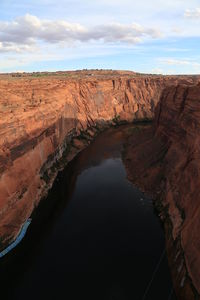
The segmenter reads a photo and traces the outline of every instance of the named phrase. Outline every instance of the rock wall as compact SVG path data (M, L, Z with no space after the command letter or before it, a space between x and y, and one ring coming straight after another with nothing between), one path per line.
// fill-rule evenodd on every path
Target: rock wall
M99 77L70 79L62 78L40 78L0 79L0 251L18 235L22 226L42 198L46 195L54 180L59 169L65 165L96 136L98 132L109 126L122 122L129 122L154 118L155 108L162 94L161 102L157 109L156 128L156 135L143 132L137 139L131 142L131 154L129 158L129 170L134 170L134 174L139 174L135 183L142 177L142 183L147 189L149 182L153 186L153 180L160 196L162 189L166 191L164 205L169 207L169 212L173 234L173 239L177 240L181 236L181 244L185 252L185 259L190 277L199 289L199 252L198 231L199 226L198 185L198 103L199 87L188 87L199 79L192 77L183 78L179 77L140 76L135 75L121 76ZM186 285L185 274L181 274L180 284ZM179 87L180 82L188 85ZM173 83L174 87L165 88ZM139 147L143 140L143 148ZM179 269L182 263L181 259Z
M199 239L200 225L200 149L200 85L192 87L181 86L166 90L163 94L162 100L158 108L157 127L157 135L165 137L169 144L169 148L165 158L166 189L165 202L168 207L169 216L172 223L172 232L174 241L180 237L181 246L184 252L184 257L188 274L200 295L200 239Z
M154 124L154 128L148 129L141 135L138 133L137 141L131 140L127 146L125 160L131 180L136 183L146 191L151 193L155 199L155 203L165 224L167 242L168 256L170 261L174 284L177 293L178 299L185 300L200 299L200 240L199 236L200 228L200 203L199 199L200 189L200 97L200 84L193 86L181 85L168 87L164 90L156 110L156 116Z
M114 76L110 78L84 78L71 80L62 78L42 78L0 79L0 86L0 243L0 249L16 237L22 225L32 212L34 208L50 188L60 166L59 161L64 158L65 164L75 156L99 131L110 125L120 122L131 122L135 120L151 119L154 115L154 109L160 97L161 92L166 85L179 80L174 78L151 76Z

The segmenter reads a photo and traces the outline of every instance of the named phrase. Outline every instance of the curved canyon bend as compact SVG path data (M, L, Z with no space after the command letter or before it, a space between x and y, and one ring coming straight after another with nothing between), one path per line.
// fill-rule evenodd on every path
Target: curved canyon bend
M174 298L165 250L164 234L158 218L154 212L151 200L131 184L126 178L126 172L122 160L123 145L128 137L134 134L135 130L139 130L142 126L125 125L117 128L109 129L100 135L68 165L64 171L60 172L47 198L43 200L34 214L32 223L23 242L14 254L2 265L1 282L6 292L7 299L26 299L28 294L28 299L78 299L82 298L93 299L163 299ZM155 270L160 259L161 262L155 274Z
M199 152L200 78L196 76L158 76L119 71L84 71L80 72L63 72L38 74L24 74L18 79L16 74L0 76L0 252L16 239L24 223L33 214L33 221L24 240L13 253L1 261L1 271L5 267L12 272L12 278L21 293L28 292L30 276L25 274L24 291L20 290L20 276L17 276L20 260L27 273L43 263L52 262L52 272L60 265L64 263L60 241L63 237L63 223L66 227L67 242L71 245L67 248L66 269L90 271L107 269L107 274L112 269L112 276L103 278L105 289L97 285L101 283L93 277L84 279L100 292L117 298L116 294L126 299L125 291L132 293L129 279L135 282L134 275L138 274L137 299L141 299L140 287L144 293L148 278L152 271L151 266L156 264L164 246L162 231L151 206L151 201L144 197L135 186L153 198L156 209L164 226L167 252L174 289L178 299L185 300L200 299L200 249L199 236L200 222L199 187ZM143 266L150 264L146 276L139 280L140 273L134 273L128 279L127 275L132 265L141 265L140 260L134 262L134 250L144 259L150 256L152 261L147 260ZM87 236L83 234L76 240L73 234L79 232L81 219L88 213L86 205L92 205L93 215L88 215L88 223L84 221L83 229L87 227ZM165 266L163 291L164 295L169 297L170 283L166 257L162 261ZM131 132L131 126L108 129L118 124L152 121L148 126L134 125L138 129ZM146 226L150 233L141 235L147 238L143 251L139 245L138 228L143 231ZM91 222L101 225L103 242L97 239L95 233L101 232L100 227L91 227ZM116 190L105 188L109 192L101 197L105 184L109 183L112 188L115 181ZM35 260L33 250L43 252L46 246L46 252ZM117 134L125 136L125 142L115 143ZM100 156L97 145L103 136L106 144L99 147L102 151ZM45 276L42 271L36 281L35 289L42 285L40 276ZM137 223L137 209L146 221ZM51 195L55 195L55 187L60 200L56 201L56 207ZM91 200L94 196L94 189L99 190L96 202ZM145 255L146 243L150 243L149 256ZM109 236L112 226L119 235ZM121 158L121 143L124 144L123 153L124 167ZM106 143L106 134L110 131L112 138ZM118 201L122 194L126 194L125 201ZM73 291L74 283L72 273L70 287ZM76 255L76 264L68 259ZM78 248L80 242L79 256L73 248ZM94 250L94 256L88 254L89 249ZM128 215L122 218L125 207ZM106 223L98 223L102 216ZM24 251L28 251L27 258L23 258ZM57 176L57 173L67 166L65 170ZM53 285L52 280L49 276L49 285ZM70 223L74 226L70 234ZM126 180L126 172L129 179L133 184ZM84 196L82 185L86 187ZM104 245L109 245L106 253ZM105 259L97 261L97 256ZM87 285L81 284L84 291ZM121 288L115 282L121 282ZM115 221L116 215L121 220ZM52 252L57 253L53 259ZM8 291L13 289L6 285ZM94 146L95 152L90 153ZM109 223L109 217L114 219ZM83 263L83 256L87 264ZM53 184L53 188L47 196Z

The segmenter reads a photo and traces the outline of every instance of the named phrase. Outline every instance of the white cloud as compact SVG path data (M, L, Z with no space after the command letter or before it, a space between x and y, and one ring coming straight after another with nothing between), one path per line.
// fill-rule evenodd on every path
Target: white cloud
M153 70L152 68L152 73L155 74L163 74L163 70L160 68L154 68Z
M19 17L10 22L0 21L0 52L7 52L11 51L16 52L29 51L38 44L42 42L54 44L59 44L64 43L69 46L74 43L78 42L101 41L108 43L125 43L136 44L142 41L145 37L156 38L161 36L159 30L151 28L147 28L135 23L128 25L127 24L115 23L108 24L91 27L86 27L76 23L71 23L61 20L53 20L39 19L38 17L28 14L24 15L26 16Z
M184 15L184 17L194 19L200 19L200 8L195 8L197 9L186 9Z
M169 59L161 59L161 62L168 65L188 65L191 63L187 60L182 60L167 58Z
M170 0L162 2L161 0L143 0L139 1L125 0L103 0L99 1L83 0L61 0L57 1L53 0L0 0L0 71L21 70L31 70L82 68L102 67L131 69L144 72L154 71L160 73L172 72L181 73L199 72L199 65L200 59L198 51L200 33L198 23L200 19L198 15L199 0ZM162 57L165 61L159 61L158 57ZM163 34L164 38L160 38L160 32Z
M170 69L165 71L165 75L174 75L179 73L175 70L171 69Z
M12 42L0 42L0 53L9 52L14 52L19 53L27 51L34 51L35 49L34 45L29 45L24 44L20 45L16 43Z
M200 64L199 62L187 59L181 59L165 58L161 59L163 58L159 59L159 62L163 64L177 66L189 66L197 68L200 68Z

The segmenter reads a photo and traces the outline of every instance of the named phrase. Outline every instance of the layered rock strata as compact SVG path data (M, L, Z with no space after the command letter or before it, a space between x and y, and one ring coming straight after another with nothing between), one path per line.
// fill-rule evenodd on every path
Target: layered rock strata
M189 276L194 282L195 287L199 288L198 269L199 262L198 251L198 230L194 230L190 233L194 226L198 227L198 171L198 96L198 87L188 87L198 81L198 77L180 77L144 76L133 74L102 76L96 74L90 78L83 76L71 79L55 77L36 78L28 77L16 79L4 77L0 78L0 250L16 238L22 226L39 202L47 193L53 182L59 169L63 167L101 131L108 127L119 123L146 120L152 120L156 106L162 93L161 101L157 108L156 127L156 133L151 129L138 134L138 139L133 140L127 149L127 160L129 164L129 174L134 182L139 182L147 191L150 185L153 192L157 191L163 198L163 206L168 211L172 235L172 239L182 245L177 248L184 250L183 258L180 262L181 285L186 286L186 276L183 272L185 263ZM179 86L180 81L188 86ZM133 174L138 174L135 179Z
M170 260L171 268L178 299L185 300L200 299L200 240L199 236L200 228L200 203L199 199L200 187L200 122L199 118L200 112L200 84L193 86L181 85L168 87L163 92L159 103L156 110L156 115L153 128L147 129L142 133L138 132L136 136L129 141L126 148L125 161L130 179L146 191L152 194L165 226L167 241L168 256Z
M22 225L30 215L37 204L51 186L59 167L58 162L65 157L65 163L74 157L99 131L110 125L120 122L132 122L133 120L152 119L155 107L159 99L163 87L172 79L155 77L113 76L109 78L86 78L70 79L55 77L51 78L47 76L46 78L27 78L15 79L3 77L0 81L0 238L1 244L0 249L16 237Z

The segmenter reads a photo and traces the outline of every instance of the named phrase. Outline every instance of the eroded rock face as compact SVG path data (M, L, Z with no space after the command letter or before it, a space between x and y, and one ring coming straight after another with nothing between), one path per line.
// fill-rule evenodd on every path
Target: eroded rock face
M121 122L131 122L135 120L145 120L154 118L154 110L165 87L173 84L177 85L181 81L190 85L199 78L190 77L186 78L175 77L126 75L120 74L104 77L98 76L95 72L95 76L68 79L64 78L25 78L15 79L9 78L0 80L0 232L1 248L16 237L22 225L32 212L35 207L51 186L64 158L64 165L69 161L95 137L98 132L108 126ZM175 236L179 231L182 222L178 214L174 231ZM168 118L175 116L178 103L174 103L173 110L169 110ZM165 121L163 113L163 120L160 124L159 129L164 135ZM186 240L188 227L187 226L183 238L184 248L188 247ZM187 212L191 215L195 213L192 208ZM180 151L184 149L177 146L175 151ZM162 100L163 104L168 100ZM174 87L170 92L174 92Z
M157 134L165 136L170 144L165 158L166 168L166 205L168 205L169 216L172 222L173 232L172 230L174 241L180 234L181 243L184 253L185 260L188 272L200 295L200 241L199 237L200 227L200 204L199 200L200 182L200 94L200 85L192 87L179 86L165 91L159 109L161 111L163 106L167 109L160 113L157 119ZM168 116L165 111L169 112Z
M0 80L0 232L1 246L7 243L17 235L21 226L50 187L59 167L58 162L63 156L66 163L75 156L77 152L84 148L95 135L106 127L117 122L131 122L135 119L152 119L154 112L154 108L158 101L162 90L170 79L156 77L112 76L109 78L98 77L73 79L55 78L28 78L14 79L10 78ZM78 136L78 140L74 138Z
M200 203L199 199L200 183L200 108L200 84L191 87L184 85L172 86L164 90L160 101L156 110L156 118L154 124L154 128L147 129L141 137L139 132L137 141L131 140L128 145L126 151L125 159L131 180L136 183L145 190L153 194L156 204L159 208L161 217L165 222L168 252L172 269L172 273L177 293L179 299L200 299L200 241L199 237L200 227Z

